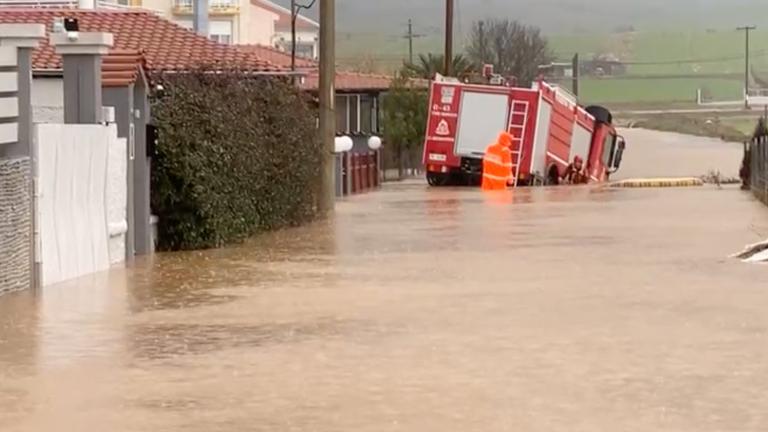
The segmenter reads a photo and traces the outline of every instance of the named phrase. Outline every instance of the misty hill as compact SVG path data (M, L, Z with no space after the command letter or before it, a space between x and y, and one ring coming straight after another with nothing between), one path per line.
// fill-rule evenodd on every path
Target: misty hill
M757 17L768 16L768 1L761 0L537 0L456 0L458 30L467 31L473 20L486 17L511 18L539 26L549 33L599 32L609 32L618 27L634 26L639 29L679 26L706 28L725 28L746 23L761 25ZM416 29L424 33L434 33L443 27L444 0L337 0L338 31L342 32L399 34L409 18L413 19ZM308 15L316 16L318 4ZM290 4L290 0L278 0L283 4Z

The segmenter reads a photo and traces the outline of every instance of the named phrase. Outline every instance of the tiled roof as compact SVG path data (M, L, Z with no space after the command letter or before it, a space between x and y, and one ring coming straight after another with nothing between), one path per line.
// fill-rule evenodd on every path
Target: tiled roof
M275 65L287 68L290 68L291 64L291 53L283 51L263 45L237 45L244 50L250 52L263 59ZM318 67L318 63L313 60L297 56L296 59L296 64L297 68L306 69L313 69Z
M341 91L383 91L388 89L393 81L392 77L382 75L368 74L344 71L337 71L335 83L336 90ZM304 80L302 87L307 90L317 90L319 83L319 75L317 71L312 71Z
M52 31L52 25L55 18L69 17L78 18L81 32L108 32L114 34L114 49L123 50L143 51L149 71L175 71L186 70L202 65L224 65L235 66L257 72L285 72L286 70L235 46L220 44L198 35L150 12L144 11L83 10L61 9L10 9L0 9L0 23L37 23L46 25L48 31ZM61 70L61 59L46 40L35 52L33 58L33 70Z
M138 78L144 66L145 61L143 55L140 51L124 50L114 50L102 58L102 87L122 87L134 83Z
M381 75L369 74L345 71L337 71L336 78L336 89L340 91L383 91L388 89L392 82L392 77ZM291 61L291 55L273 48L260 45L242 45L243 49L247 49L256 54L260 57L277 65L289 68ZM306 90L317 90L318 86L318 62L304 58L297 57L297 68L307 70L308 74L302 86Z
M291 26L291 14L290 9L280 6L269 0L251 0L251 3L268 10L278 15L279 17L275 24L275 28L279 30L290 30ZM297 19L296 26L297 30L301 31L302 30L315 31L319 30L319 23L300 14Z

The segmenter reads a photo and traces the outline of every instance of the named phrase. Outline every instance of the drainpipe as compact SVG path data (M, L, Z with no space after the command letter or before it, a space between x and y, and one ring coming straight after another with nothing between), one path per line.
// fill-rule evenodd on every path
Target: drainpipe
M209 37L209 21L208 17L209 7L209 0L191 0L193 3L193 29L197 34L205 37Z

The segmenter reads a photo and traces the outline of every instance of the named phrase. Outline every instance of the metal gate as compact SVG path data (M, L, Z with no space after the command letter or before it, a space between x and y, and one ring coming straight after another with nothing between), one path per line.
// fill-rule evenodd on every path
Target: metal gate
M768 205L768 131L764 130L760 133L756 133L746 151L745 158L745 165L749 167L749 186L756 197Z

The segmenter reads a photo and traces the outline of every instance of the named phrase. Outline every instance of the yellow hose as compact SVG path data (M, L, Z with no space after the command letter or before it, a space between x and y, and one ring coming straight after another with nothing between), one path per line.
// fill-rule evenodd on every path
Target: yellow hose
M703 186L704 184L703 180L691 177L689 178L655 178L633 179L621 180L610 184L611 187L624 188L662 188L685 187L692 187Z

